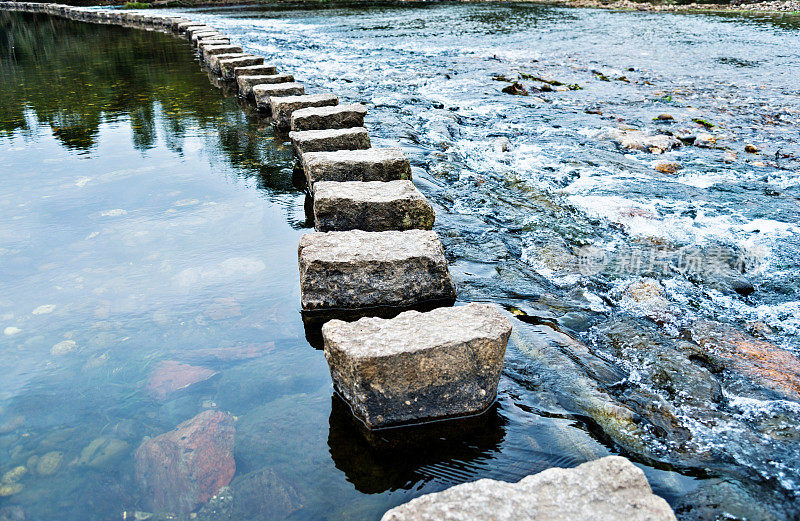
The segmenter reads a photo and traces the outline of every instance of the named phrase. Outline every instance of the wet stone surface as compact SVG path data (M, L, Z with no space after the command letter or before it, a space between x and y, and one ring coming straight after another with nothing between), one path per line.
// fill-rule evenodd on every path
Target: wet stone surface
M235 70L237 84L241 95L246 98L253 98L253 86L263 84L279 83L294 82L294 77L290 74L260 74L256 75L242 74L243 69L248 69L245 67L237 67Z
M333 106L338 105L339 101L337 95L330 93L322 93L299 96L272 97L270 100L271 112L275 126L284 130L289 129L293 112L303 108Z
M299 96L305 94L305 86L296 82L284 82L286 83L262 84L253 86L252 91L258 108L268 113L271 109L271 97L282 97Z
M310 188L318 181L335 181L339 182L354 181L382 181L411 180L411 169L409 161L400 148L371 148L362 150L344 150L329 152L306 152L301 157L301 164Z
M380 231L420 229L430 230L433 226L435 214L429 202L414 186L411 181L400 180L385 182L338 182L320 181L314 184L313 207L315 227L318 232L355 230Z
M291 129L295 131L330 129L336 129L356 127L363 127L364 123L364 118L367 112L366 106L355 104L343 104L333 107L310 108L299 110L292 114Z
M354 322L330 321L323 326L322 332L325 343L325 353L335 387L356 414L370 429L400 424L415 423L482 412L494 402L507 342L511 331L511 323L492 304L470 304L451 308L441 308L428 312L407 311L392 319L364 318Z
M363 126L345 129L294 131L289 133L295 154L299 159L305 152L320 152L342 150L361 150L370 148L371 144L367 130Z
M412 230L403 232L364 232L360 231L313 233L302 235L298 249L302 306L305 311L314 311L394 306L409 306L428 301L455 299L455 288L448 269L441 243L436 233L430 231Z

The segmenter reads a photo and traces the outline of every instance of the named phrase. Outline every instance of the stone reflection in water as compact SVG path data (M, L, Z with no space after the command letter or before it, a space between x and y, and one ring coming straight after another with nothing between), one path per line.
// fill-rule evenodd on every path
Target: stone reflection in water
M370 494L417 487L434 480L439 487L460 482L459 467L468 468L478 460L489 461L498 452L505 436L506 421L499 413L497 404L481 415L442 422L435 422L422 425L371 431L355 418L347 404L334 392L331 402L330 428L328 438L331 458L338 469L342 471L359 492Z

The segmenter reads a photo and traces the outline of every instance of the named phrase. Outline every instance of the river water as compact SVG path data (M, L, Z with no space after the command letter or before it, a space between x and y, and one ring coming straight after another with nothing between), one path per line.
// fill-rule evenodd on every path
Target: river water
M478 420L365 438L333 394L324 358L305 341L300 315L295 244L308 226L302 193L291 184L292 154L265 121L210 84L185 43L159 34L25 16L4 17L0 34L0 172L4 173L0 254L1 299L0 472L25 465L27 472L0 507L36 519L109 519L146 506L132 478L132 451L140 443L211 407L237 415L233 512L241 519L378 519L385 510L412 497L483 477L512 480L555 466L571 466L612 453L634 460L683 519L797 519L800 490L800 341L799 212L800 43L797 17L635 13L502 4L438 4L307 9L237 8L166 11L209 22L307 85L308 92L330 91L368 106L367 126L376 146L400 145L411 159L416 183L437 208L437 223L462 300L495 301L515 323L496 407ZM216 371L214 377L162 399L153 399L146 382L163 361L189 363ZM514 80L523 84L527 97L502 93ZM639 148L645 134L669 136ZM102 458L86 449L102 438ZM255 491L269 471L269 493ZM201 519L226 519L204 510Z

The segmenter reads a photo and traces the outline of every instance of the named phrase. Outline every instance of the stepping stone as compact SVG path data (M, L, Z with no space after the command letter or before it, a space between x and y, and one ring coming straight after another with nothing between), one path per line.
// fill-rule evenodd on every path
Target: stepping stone
M430 230L434 224L435 212L428 201L410 181L400 180L387 182L340 182L320 181L314 185L313 208L316 230L321 232L359 230L376 232L380 231L420 229Z
M338 104L338 97L333 94L314 94L310 95L278 97L271 98L270 102L273 121L278 128L287 129L290 127L292 113L297 110L312 107L317 107L334 106Z
M364 126L364 118L368 110L361 104L355 104L345 104L332 107L315 107L303 109L296 111L292 114L291 129L297 131L347 128Z
M239 67L263 64L265 58L251 55L238 58L224 59L219 60L220 75L225 79L232 80L235 78L234 73L235 68Z
M196 26L190 26L186 28L184 32L189 40L195 33L204 32L219 32L212 27L204 25L198 25Z
M197 46L199 52L201 56L205 53L202 50L210 46L231 46L230 39L217 37L216 39L206 39L198 41ZM205 58L202 59L205 61Z
M318 181L380 181L411 180L411 172L410 163L408 159L399 148L371 148L363 150L343 150L331 152L309 152L301 155L301 162L309 187L313 189L314 184Z
M296 96L305 94L305 90L302 84L294 82L285 82L287 83L269 84L262 84L253 86L252 90L256 101L257 107L262 110L269 111L271 107L270 102L271 97Z
M438 235L434 232L422 230L375 232L355 230L346 232L308 233L301 237L298 249L301 289L301 303L306 319L316 315L374 311L390 308L399 308L425 304L454 301L456 292Z
M209 55L208 58L207 63L210 69L219 75L220 69L219 63L221 59L222 60L236 58L248 57L252 56L251 54L242 52L232 52L234 53L229 53Z
M223 34L216 31L209 32L204 32L194 33L192 36L192 42L195 47L197 47L200 41L206 40L206 39L210 40L212 39L216 40L221 39L225 39L225 36Z
M228 44L216 45L200 46L200 51L204 62L210 64L211 59L215 56L224 55L233 55L242 53L241 47L239 46Z
M237 78L241 75L242 76L249 76L262 75L260 76L276 75L276 67L273 65L265 65L257 65L240 67L236 68L235 75Z
M296 157L301 157L304 153L311 152L367 149L371 147L368 131L362 127L353 127L355 128L299 131L293 131L289 133Z
M512 330L510 321L492 304L472 303L465 306L439 308L429 312L407 311L391 319L368 317L351 323L333 319L322 327L325 354L335 388L359 418L371 429L476 414L488 409L495 400L508 340Z
M294 77L290 74L251 75L237 74L244 69L249 69L252 67L238 67L235 71L237 75L236 79L240 95L246 98L253 98L253 88L255 85L270 84L287 83L294 82Z

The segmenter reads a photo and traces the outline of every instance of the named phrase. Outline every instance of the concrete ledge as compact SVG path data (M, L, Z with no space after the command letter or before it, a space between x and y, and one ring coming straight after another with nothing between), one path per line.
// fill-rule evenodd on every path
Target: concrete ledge
M676 521L676 516L665 500L654 494L642 470L623 457L609 456L570 469L552 468L524 478L516 483L484 479L455 486L441 492L424 495L390 510L382 517L382 521L518 521L526 520L559 521Z
M420 229L429 230L434 226L435 212L423 194L418 191L411 181L399 180L387 182L318 182L314 185L313 208L316 230L321 232L359 230L376 232L380 231Z
M253 98L253 87L256 85L262 85L294 82L294 77L290 74L248 75L240 73L244 69L251 69L251 67L239 67L234 70L237 74L236 79L240 95L246 98Z
M494 305L473 303L466 306L440 308L424 313L413 311L403 312L393 319L363 318L355 322L332 320L322 327L324 350L335 388L357 416L371 429L481 413L495 401L506 348L512 328L510 322Z
M271 106L270 101L272 97L296 96L305 94L305 89L302 84L294 82L286 82L288 83L266 84L256 85L252 87L253 94L258 108L265 111L271 111Z
M317 94L297 96L289 96L277 98L273 97L270 101L272 118L277 128L286 129L290 127L292 113L297 110L312 107L317 107L334 106L338 104L338 96L328 93L322 94Z
M298 249L302 309L307 312L313 312L411 306L430 301L451 301L455 299L456 292L438 235L432 231L413 230L402 232L394 231L380 232L349 231L345 232L309 233L301 237Z
M234 72L237 79L240 76L265 76L276 75L276 67L273 65L266 65L263 64L259 65L255 65L249 66L237 67Z
M305 153L310 152L369 149L371 145L367 130L362 127L353 127L355 128L299 131L293 131L289 133L295 154L299 158Z
M219 67L221 76L225 79L232 80L235 78L234 72L236 68L246 66L259 65L263 64L264 58L258 56L250 55L236 58L224 59L219 60Z
M309 187L313 188L314 184L318 181L382 181L411 180L411 172L410 163L400 148L370 148L363 150L343 150L331 152L309 152L301 155L301 162Z
M309 130L338 129L364 126L364 118L368 110L361 104L345 104L332 107L316 107L303 109L296 111L292 114L291 129L297 131Z

